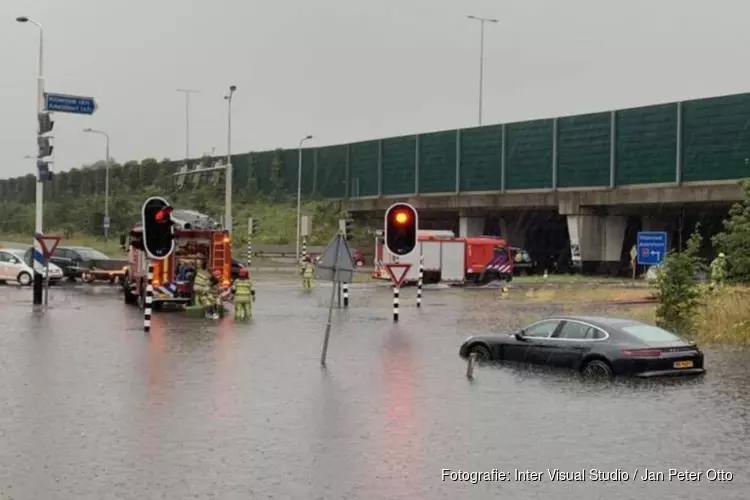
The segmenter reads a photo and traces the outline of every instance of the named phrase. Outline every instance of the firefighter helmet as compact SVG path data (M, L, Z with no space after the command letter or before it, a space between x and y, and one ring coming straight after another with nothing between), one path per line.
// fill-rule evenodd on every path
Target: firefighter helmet
M244 267L239 270L239 276L242 277L248 277L249 275L248 269L245 267Z

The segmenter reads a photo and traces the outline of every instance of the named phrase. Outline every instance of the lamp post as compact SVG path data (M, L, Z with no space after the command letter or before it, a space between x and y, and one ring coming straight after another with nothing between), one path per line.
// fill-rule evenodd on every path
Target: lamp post
M31 23L39 28L38 76L37 83L37 117L44 111L44 84L43 61L43 46L44 48L43 28L41 24L35 20L26 16L16 17L16 21L20 23ZM42 234L43 230L43 182L37 173L37 180L35 194L35 234ZM38 272L34 272L33 293L33 304L38 305L42 305L43 293L43 279L42 274ZM41 244L34 238L33 246L36 253L42 254ZM32 266L35 271L37 266Z
M296 259L299 263L300 255L300 239L301 233L300 229L301 219L301 208L302 164L302 145L306 140L310 140L314 137L312 135L308 135L299 141L298 154L298 171L297 194L297 218L296 241Z
M110 137L106 132L90 128L85 128L82 132L99 134L104 136L106 140L105 167L105 205L104 210L105 214L104 225L103 223L105 240L108 240L108 234L110 225L109 210L109 190L110 168L111 161L110 160Z
M228 93L224 98L228 103L228 116L227 145L227 164L225 170L225 216L224 227L231 235L232 231L232 174L233 176L231 158L231 107L233 95L237 88L235 85L230 85Z
M475 20L480 22L480 55L479 78L479 89L478 120L480 127L482 124L482 113L483 91L483 65L484 43L484 26L486 22L497 23L498 19L484 18L469 15L467 19Z
M188 89L176 89L177 92L182 92L185 96L185 115L186 119L185 126L185 134L186 138L185 149L185 161L186 165L189 160L190 148L189 150L190 140L190 95L194 93L198 93L198 90Z

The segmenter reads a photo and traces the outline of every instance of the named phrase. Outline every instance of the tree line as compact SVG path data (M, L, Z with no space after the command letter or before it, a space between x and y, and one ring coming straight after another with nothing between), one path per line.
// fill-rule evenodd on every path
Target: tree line
M139 162L111 163L109 169L109 209L112 234L127 231L140 217L142 201L149 196L166 196L171 203L218 216L223 213L224 186L223 172L188 175L182 184L175 175L186 162L149 158ZM100 235L103 226L106 167L104 161L91 165L55 173L51 181L45 182L44 199L44 215L45 227L69 235L77 234ZM283 203L296 196L296 164L287 170L291 151L278 150L233 156L233 200L236 207L255 203ZM23 177L0 180L0 233L32 234L34 226L36 175L30 174ZM304 194L307 200L319 199L315 182L309 182ZM329 203L315 208L326 214L340 211L340 206L328 207ZM209 168L218 158L204 157L194 162ZM329 181L325 167L320 169L319 181L320 187Z

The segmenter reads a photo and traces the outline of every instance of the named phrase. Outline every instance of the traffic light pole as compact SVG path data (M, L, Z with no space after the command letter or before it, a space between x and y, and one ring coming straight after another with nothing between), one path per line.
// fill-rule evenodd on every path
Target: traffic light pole
M38 76L37 87L37 118L44 112L44 87L43 64L43 29L41 24L35 22L39 28L40 35L39 44ZM35 194L35 235L39 235L43 234L43 190L44 184L39 172L37 172L37 178ZM34 270L33 291L33 305L41 305L43 302L43 277L34 265L34 257L32 254L32 266ZM42 247L40 242L35 236L33 246L36 252L42 255Z

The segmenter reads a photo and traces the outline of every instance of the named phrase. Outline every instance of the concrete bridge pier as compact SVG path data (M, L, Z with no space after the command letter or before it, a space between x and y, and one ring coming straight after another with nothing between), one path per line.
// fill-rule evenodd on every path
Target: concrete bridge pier
M501 237L507 241L510 245L523 248L526 242L526 234L528 227L529 217L524 218L524 214L496 213L490 213L483 215L478 215L475 213L470 215L464 212L459 214L459 237L470 237L493 236Z
M581 207L573 200L561 200L559 204L559 213L566 216L570 243L570 248L573 265L585 274L616 274L622 269L622 256L624 239L627 227L627 216L603 214L588 207Z
M461 213L459 215L459 237L463 238L470 237L479 237L485 235L485 226L486 216L468 215Z

